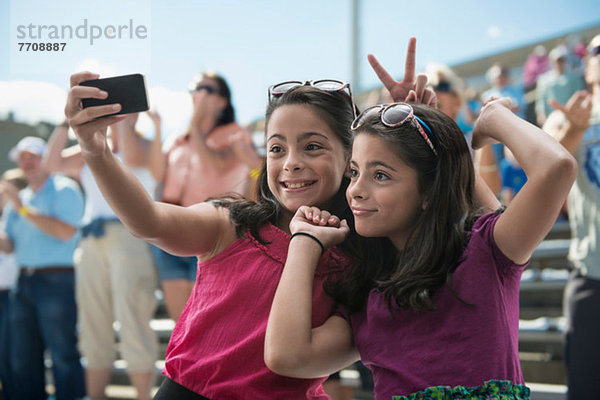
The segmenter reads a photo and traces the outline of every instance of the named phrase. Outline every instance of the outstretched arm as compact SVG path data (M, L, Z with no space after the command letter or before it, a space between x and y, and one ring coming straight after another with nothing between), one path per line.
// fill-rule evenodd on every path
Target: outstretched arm
M498 246L507 257L517 264L524 264L552 227L575 178L577 170L576 161L559 143L540 129L516 116L510 109L511 100L504 98L490 101L484 105L480 117L475 126L473 134L473 147L480 147L494 141L500 141L510 149L526 173L528 180L495 225L494 238Z
M419 74L415 80L416 38L412 37L409 39L405 65L405 74L402 81L396 81L378 61L373 54L368 54L368 60L381 82L386 88L395 102L416 102L426 104L431 106L437 108L438 102L434 91L426 87L427 77L425 74Z
M327 375L339 370L358 360L358 354L354 346L350 326L342 317L331 316L322 326L312 329L311 325L312 313L312 290L315 270L322 252L321 248L316 240L308 236L298 235L291 240L285 267L275 295L268 322L265 345L265 363L273 371L282 375L300 378L313 378ZM303 206L297 212L290 224L290 233L303 232L310 233L327 247L342 241L349 230L345 221L340 222L338 218L316 208Z
M82 109L81 98L104 98L108 95L96 88L79 86L80 82L99 77L97 75L85 72L76 74L71 77L71 87L65 112L80 144L83 158L89 167L103 195L119 218L133 234L146 240L174 254L184 256L209 254L216 251L218 244L231 242L235 236L234 230L230 226L227 211L218 209L207 203L203 203L187 208L154 202L137 179L114 155L106 142L106 131L108 126L121 120L123 116L106 116L120 110L120 105L105 105Z

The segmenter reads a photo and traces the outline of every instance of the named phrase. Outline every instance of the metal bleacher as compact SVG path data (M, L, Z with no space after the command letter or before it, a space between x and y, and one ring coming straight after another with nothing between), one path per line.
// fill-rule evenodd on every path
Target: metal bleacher
M563 338L565 323L562 307L562 300L564 288L568 277L568 265L567 257L570 241L570 233L567 221L559 220L547 237L538 247L534 253L530 264L524 273L521 281L520 298L519 350L525 381L561 385L565 385L565 370L563 362Z

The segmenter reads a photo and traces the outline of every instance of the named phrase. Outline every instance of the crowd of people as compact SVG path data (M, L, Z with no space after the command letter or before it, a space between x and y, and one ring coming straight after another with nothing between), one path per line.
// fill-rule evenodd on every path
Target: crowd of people
M151 399L159 344L150 324L157 307L155 289L160 286L169 315L176 323L167 348L162 384L153 399L260 399L299 398L344 400L335 372L355 363L368 367L374 399L450 399L456 397L529 399L530 392L523 379L518 352L519 282L532 254L560 216L569 219L573 236L569 257L574 266L565 293L567 381L570 399L593 399L600 393L599 257L597 237L600 178L597 145L600 141L600 34L583 48L561 44L548 53L538 45L525 62L522 85L517 85L508 68L496 63L487 71L489 89L477 95L446 65L428 65L425 74L415 74L416 38L409 39L403 80L396 80L371 54L368 59L384 88L357 106L348 83L335 79L281 82L270 86L265 121L265 157L254 147L250 132L238 124L226 79L209 71L194 77L189 88L193 110L187 130L163 143L160 114L150 111L156 134L148 140L136 130L137 114L115 115L119 104L82 108L82 98L106 99L107 92L80 83L100 77L87 71L71 75L64 124L57 126L47 142L37 137L25 137L9 152L18 169L5 172L0 183L0 379L3 399L46 399L45 352L51 356L55 399L105 399L114 360L121 355L139 400ZM67 148L69 126L79 142Z

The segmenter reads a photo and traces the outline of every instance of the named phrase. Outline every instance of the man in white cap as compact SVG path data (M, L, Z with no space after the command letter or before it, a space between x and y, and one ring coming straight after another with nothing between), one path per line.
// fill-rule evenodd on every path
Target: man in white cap
M47 144L39 137L25 137L9 152L9 157L18 164L28 182L28 186L20 192L13 184L2 182L0 192L10 200L12 207L9 208L5 231L0 232L0 250L7 253L14 252L20 272L16 288L9 301L8 323L10 348L8 358L13 381L11 399L46 399L44 351L48 350L51 355L56 395L57 399L81 399L85 394L83 372L77 347L76 323L77 315L74 290L73 254L79 238L78 227L84 211L83 196L76 182L64 176L48 174L40 165Z
M568 198L568 209L571 234L571 244L569 252L569 259L573 267L564 294L564 311L567 322L565 340L565 359L567 375L568 399L587 400L598 399L600 394L600 35L596 35L589 44L584 62L585 66L585 80L593 92L580 91L574 94L565 105L557 102L551 102L556 110L548 118L543 130L553 135L568 150L576 157L579 167L579 172Z
M583 77L579 74L569 71L567 61L568 50L565 45L559 45L550 51L549 58L551 65L551 69L539 77L537 85L535 111L538 123L541 127L552 110L552 108L547 101L554 100L564 105L574 93L585 88Z

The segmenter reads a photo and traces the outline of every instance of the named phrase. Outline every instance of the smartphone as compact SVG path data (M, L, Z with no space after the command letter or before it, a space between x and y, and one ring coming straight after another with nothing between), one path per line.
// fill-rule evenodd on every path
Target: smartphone
M96 87L107 92L109 96L105 99L86 98L82 99L82 104L83 108L94 106L112 104L117 103L121 104L121 110L113 115L117 115L140 112L149 110L149 106L145 78L142 74L131 74L126 75L86 81L79 84L82 86L87 86Z

